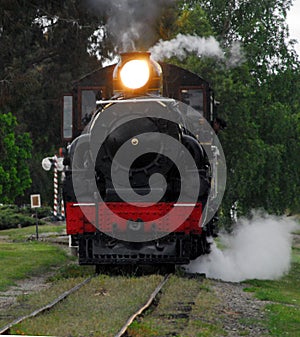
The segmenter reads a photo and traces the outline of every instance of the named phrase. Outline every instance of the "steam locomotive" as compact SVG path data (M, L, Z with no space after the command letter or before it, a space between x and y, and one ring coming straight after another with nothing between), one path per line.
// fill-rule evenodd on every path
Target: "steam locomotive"
M64 141L68 142L68 153L64 159L65 173L63 184L63 197L65 206L67 233L71 238L71 244L78 247L79 263L93 265L140 264L185 264L210 250L209 236L215 235L216 221L214 214L208 217L216 187L216 181L213 175L214 159L213 130L209 127L215 117L213 92L208 83L197 75L175 65L152 60L149 52L122 53L118 63L97 70L74 83L73 92L63 97L63 108L62 131Z

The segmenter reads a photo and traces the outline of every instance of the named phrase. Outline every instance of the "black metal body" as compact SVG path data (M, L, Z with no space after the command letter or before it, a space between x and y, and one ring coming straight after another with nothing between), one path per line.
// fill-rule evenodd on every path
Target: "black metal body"
M159 240L149 242L137 243L115 240L108 236L102 233L80 235L78 238L79 250L79 263L84 264L89 264L94 265L96 260L98 264L163 264L167 263L176 264L188 264L191 259L194 259L200 255L205 254L210 252L210 246L207 242L205 235L184 235L181 233L172 233Z
M97 70L74 83L72 95L73 99L73 127L69 157L64 160L67 168L63 187L65 204L77 202L74 192L72 178L82 182L82 192L87 194L87 201L91 201L90 196L95 193L89 187L92 180L96 178L98 191L105 202L122 202L111 180L111 170L112 160L119 147L126 141L134 138L136 133L157 132L166 134L183 144L190 152L194 158L198 168L194 174L198 174L201 181L201 189L197 200L205 206L210 188L209 171L209 165L205 152L197 140L181 127L179 120L184 118L184 114L178 110L171 111L178 119L178 123L171 122L167 119L143 117L142 111L126 109L120 104L113 104L103 110L95 105L93 114L87 99L104 100L110 99L114 96L113 79L114 65ZM211 234L209 226L200 233L173 232L157 240L138 243L118 240L98 231L75 234L72 238L73 244L79 245L79 264L184 264L203 254L209 253L208 234ZM190 105L198 111L200 116L209 122L213 121L213 93L208 83L199 76L177 66L160 62L163 76L163 87L162 96L175 99ZM149 177L156 173L162 174L166 179L168 188L160 202L176 202L180 192L181 184L179 172L173 162L164 156L153 153L147 153L132 165L130 170L131 186L136 193L143 195L149 193ZM89 167L86 163L90 145L106 127L102 125L97 125L97 121L100 111L114 115L117 121L133 113L140 116L139 120L122 123L120 127L109 133L99 152L93 167ZM77 161L72 157L75 147L77 153L83 152ZM156 104L155 109L167 110L162 103L160 108ZM198 101L193 98L194 94L202 98ZM87 125L86 132L82 133Z

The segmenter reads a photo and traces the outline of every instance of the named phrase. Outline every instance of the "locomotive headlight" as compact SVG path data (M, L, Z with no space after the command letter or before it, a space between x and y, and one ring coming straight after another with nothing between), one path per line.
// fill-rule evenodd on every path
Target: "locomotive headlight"
M149 79L150 75L149 65L148 65L147 61L143 60L131 60L126 63L125 63L120 72L120 77L123 84L125 86L130 89L137 89L141 88L146 85Z

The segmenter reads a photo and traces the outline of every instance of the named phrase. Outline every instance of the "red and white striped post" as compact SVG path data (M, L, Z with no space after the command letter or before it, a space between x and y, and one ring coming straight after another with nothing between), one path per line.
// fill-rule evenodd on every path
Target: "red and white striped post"
M56 219L58 212L58 176L57 161L57 157L58 156L54 155L53 159L54 177L54 181L53 179L54 185L54 201L53 214Z
M62 195L62 191L60 188L60 194L59 191L58 176L58 172L61 171L61 180L63 181L64 174L63 169L64 169L63 162L63 158L61 157L57 157L57 155L52 156L54 157L47 157L43 159L42 164L43 169L47 171L51 170L52 167L53 169L54 197L53 215L55 219L56 220L60 215L63 219L65 215L64 206L64 204Z
M65 217L64 204L63 198L61 198L61 215L63 219Z
M61 205L60 212L61 216L64 220L65 216L64 202L63 198L62 187L61 187L60 194L60 199L61 203L60 207ZM65 172L61 172L61 185L62 186L65 174L63 173Z

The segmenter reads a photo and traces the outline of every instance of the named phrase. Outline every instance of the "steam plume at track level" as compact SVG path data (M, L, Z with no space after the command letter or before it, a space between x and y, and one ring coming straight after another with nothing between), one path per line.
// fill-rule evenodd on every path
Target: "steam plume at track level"
M292 219L285 217L279 217L268 215L254 214L253 219L240 219L235 230L232 235L220 235L221 244L227 247L223 250L219 250L214 242L212 245L212 251L210 255L202 256L185 267L190 272L205 273L207 277L211 278L220 279L225 281L238 282L249 279L278 279L289 271L291 261L292 231L297 228L297 223Z

